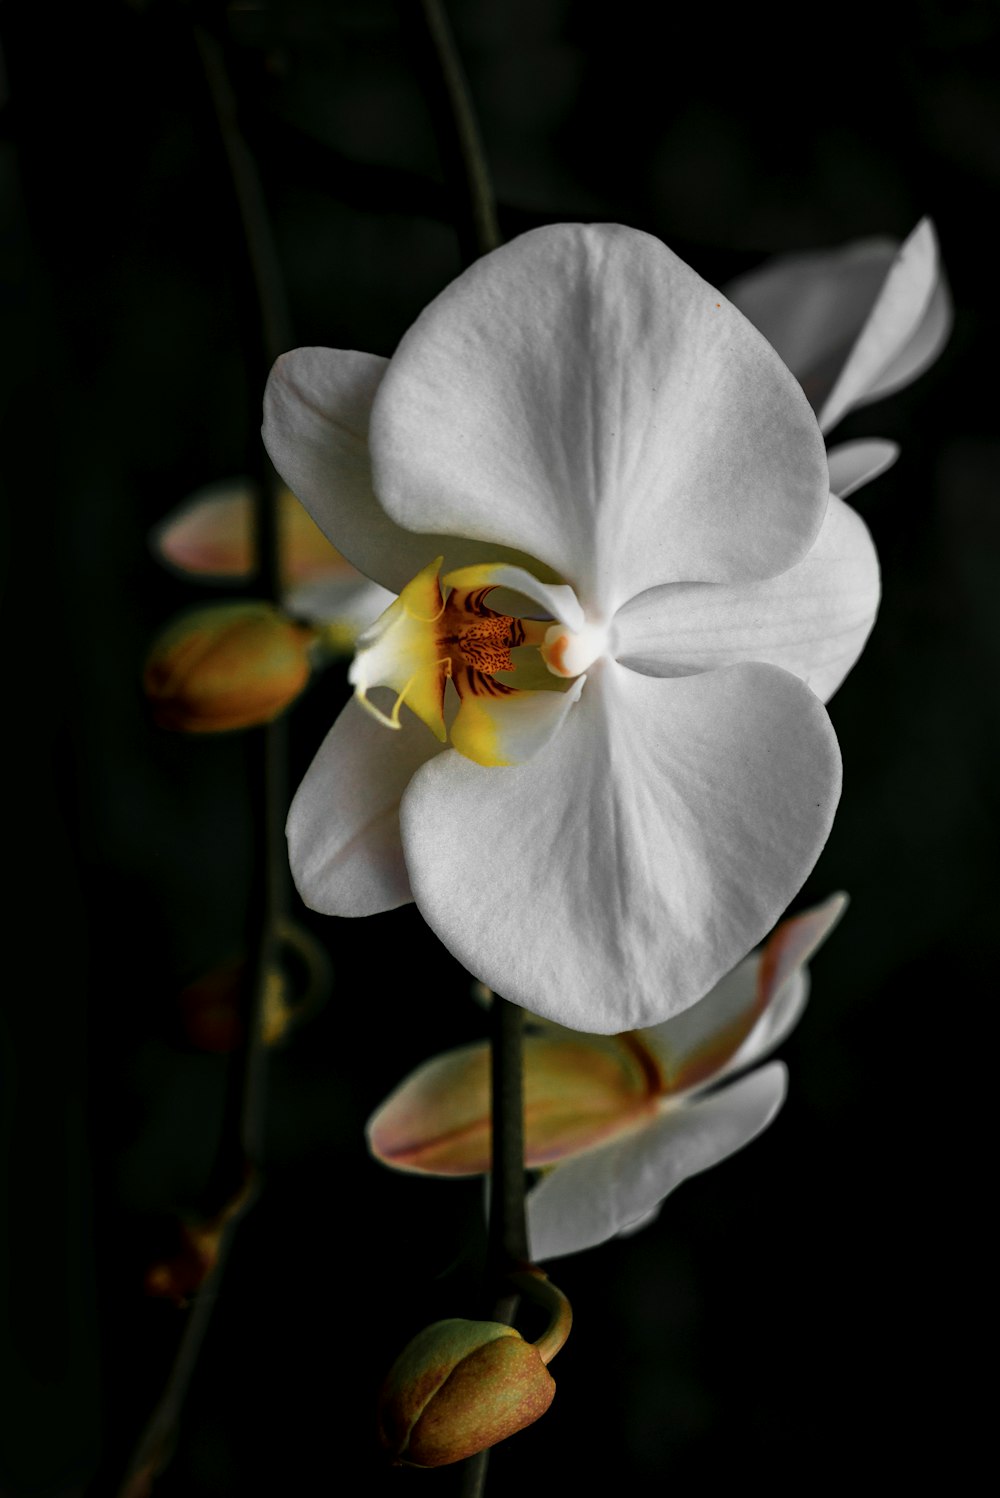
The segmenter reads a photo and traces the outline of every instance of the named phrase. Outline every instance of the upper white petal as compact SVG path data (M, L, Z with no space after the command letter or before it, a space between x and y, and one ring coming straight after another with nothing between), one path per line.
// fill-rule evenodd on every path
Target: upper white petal
M446 569L491 560L520 564L525 558L502 547L486 547L458 536L441 535L435 526L433 535L420 534L396 524L377 501L373 489L368 434L373 401L389 363L385 359L361 352L305 347L283 354L273 366L265 391L263 439L276 469L328 538L363 573L396 594L434 557L444 554Z
M878 560L867 528L856 512L832 495L822 529L806 558L777 577L744 585L677 584L650 590L628 604L615 618L616 658L634 669L657 676L686 675L741 661L762 661L777 665L798 675L823 701L828 700L858 657L875 619L880 593Z
M784 1098L788 1078L783 1064L774 1062L718 1092L666 1110L648 1126L559 1164L529 1192L526 1203L531 1254L537 1261L566 1254L603 1243L650 1212L685 1179L722 1161L758 1135L775 1116Z
M929 219L924 219L903 244L893 261L878 296L834 386L818 413L822 429L827 432L852 408L876 400L909 383L936 358L950 333L952 318L950 297L943 277L935 232Z
M876 301L899 247L897 242L886 237L857 241L836 249L775 257L726 286L726 293L764 335L800 382L816 410L825 403Z
M297 888L308 907L329 914L358 917L394 908L412 899L401 848L398 815L399 799L416 769L443 748L422 722L404 711L399 731L387 730L353 701L346 706L324 740L292 802L287 825L290 864Z
M936 358L947 339L953 316L932 222L924 218L902 246L883 238L855 242L837 250L777 258L726 287L728 295L764 334L800 381L817 412L822 430L829 431L850 409L882 397L910 382Z
M613 225L556 225L530 232L475 263L427 308L400 344L376 398L370 427L375 486L382 503L399 523L415 530L450 532L516 547L548 564L575 588L588 614L603 616L647 586L671 580L740 580L774 575L802 557L819 528L827 498L825 462L818 428L799 387L768 345L732 306L663 245L648 235Z
M528 1009L580 1030L605 1033L654 1024L699 999L770 929L809 871L827 835L840 790L839 752L826 712L811 692L787 672L755 663L668 681L641 676L606 660L593 668L581 697L549 744L524 766L487 770L450 751L418 771L400 803L403 843L414 896L424 917L458 959L491 988Z

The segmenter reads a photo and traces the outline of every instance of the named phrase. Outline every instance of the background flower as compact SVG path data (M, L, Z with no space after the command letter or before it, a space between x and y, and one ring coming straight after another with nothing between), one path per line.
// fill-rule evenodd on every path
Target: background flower
M839 920L847 901L838 894L819 907L782 922L762 950L741 962L713 991L681 1015L651 1029L608 1038L582 1035L548 1024L527 1035L525 1045L525 1162L544 1171L527 1202L531 1252L538 1261L590 1247L651 1222L664 1198L685 1179L722 1161L757 1135L774 1118L786 1094L786 1069L778 1062L740 1076L777 1047L800 1017L809 993L806 963ZM487 1171L490 1157L489 1047L483 1043L447 1053L421 1066L387 1098L368 1122L369 1147L377 1159L396 1169L449 1177Z
M279 526L287 588L282 602L292 616L324 627L324 645L350 651L359 632L391 603L393 595L361 575L326 538L290 490L282 490L279 497ZM245 581L254 575L253 526L253 488L247 479L233 479L207 486L190 495L153 530L151 543L161 560L182 573L215 582Z

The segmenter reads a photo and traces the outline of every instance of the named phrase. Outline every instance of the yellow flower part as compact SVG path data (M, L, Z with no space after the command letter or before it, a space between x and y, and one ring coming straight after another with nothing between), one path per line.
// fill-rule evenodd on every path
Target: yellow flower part
M448 740L444 696L450 680L460 702L451 730L451 744L466 757L484 766L511 765L528 758L551 733L580 691L561 691L565 669L556 670L548 663L547 642L554 631L562 637L569 633L561 623L497 612L486 601L495 588L523 580L519 568L488 565L464 568L440 580L441 556L422 569L389 607L358 639L356 654L348 675L360 704L388 728L399 729L401 708L406 705L443 743ZM499 677L519 670L513 652L524 647L538 652L547 667L543 683L522 690ZM552 596L540 600L539 607L558 600L563 590L524 576L534 592ZM397 695L388 713L370 699L371 690L386 686ZM531 672L532 684L538 684L538 672Z

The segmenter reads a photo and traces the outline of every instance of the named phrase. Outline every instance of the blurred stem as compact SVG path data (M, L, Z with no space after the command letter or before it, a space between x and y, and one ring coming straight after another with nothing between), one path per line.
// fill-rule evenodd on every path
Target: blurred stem
M496 201L470 93L442 0L419 0L419 7L412 7L412 0L402 0L405 17L418 8L422 24L417 24L414 33L427 81L427 93L437 132L443 166L456 203L456 226L465 265L501 244L497 221Z
M287 807L287 723L281 719L245 736L257 815L255 822L255 877L247 916L248 948L253 954L253 976L247 992L242 1045L229 1057L219 1145L205 1195L205 1218L210 1218L243 1193L243 1199L223 1229L216 1262L193 1300L162 1395L134 1451L119 1491L122 1498L143 1498L172 1456L183 1407L204 1341L236 1226L257 1191L245 1189L261 1150L267 1060L262 1031L264 995L269 976L280 961L279 934L285 922L290 889L283 828ZM278 526L278 480L259 439L260 401L266 374L275 358L290 345L289 322L283 285L259 175L239 127L237 106L220 42L197 23L193 31L232 183L247 266L244 327L255 329L254 344L246 349L250 470L255 481L255 537L262 591L277 603L282 593L281 547Z

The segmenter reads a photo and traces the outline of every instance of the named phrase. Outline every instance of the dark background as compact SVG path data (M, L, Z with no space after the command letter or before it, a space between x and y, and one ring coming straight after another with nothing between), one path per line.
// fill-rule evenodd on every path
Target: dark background
M739 1157L681 1187L652 1229L557 1266L578 1316L549 1416L494 1454L490 1492L528 1494L610 1481L635 1492L764 1482L773 1493L820 1491L844 1480L956 1487L974 1428L962 1372L986 1283L979 1258L986 1031L994 997L998 591L995 212L1000 171L1000 14L992 3L847 4L791 23L782 12L532 0L456 0L450 9L481 118L506 236L555 219L619 220L659 235L717 285L774 253L908 231L925 212L935 217L957 306L952 342L933 370L905 392L849 417L836 436L879 435L902 443L898 466L857 498L883 560L885 603L870 646L830 707L845 756L845 795L829 845L797 905L848 889L850 914L814 967L812 1004L782 1053L791 1071L790 1099L772 1129ZM148 641L169 615L209 595L157 569L148 529L193 488L244 470L261 373L248 365L243 259L228 182L184 6L105 4L64 13L7 4L0 11L7 80L0 147L3 446L6 873L2 1096L11 1263L0 1320L12 1381L1 1403L0 1491L21 1498L102 1492L157 1395L184 1312L142 1294L143 1272L202 1191L218 1130L225 1059L185 1049L176 1029L178 987L242 945L252 858L247 737L173 738L151 726L137 685ZM382 1171L366 1158L361 1126L390 1085L429 1053L482 1032L466 983L410 910L355 924L306 919L329 947L338 978L329 1005L272 1058L264 1193L240 1229L193 1387L181 1444L156 1494L189 1498L249 1491L453 1492L452 1476L384 1470L369 1434L379 1373L423 1319L479 1311L456 1245L479 1208L480 1186L415 1181ZM221 15L245 130L259 161L287 281L296 340L385 353L460 264L430 120L397 4L280 1ZM345 692L337 671L318 680L291 716L295 784Z

